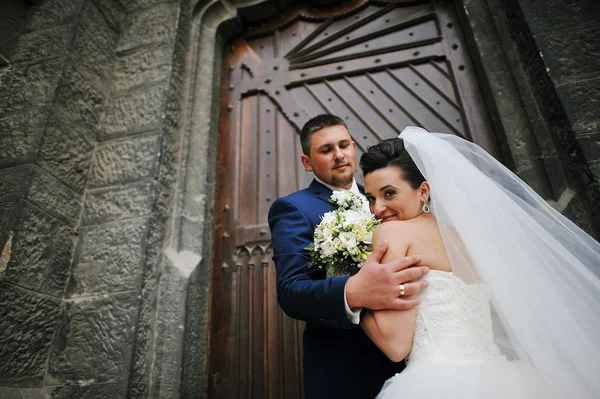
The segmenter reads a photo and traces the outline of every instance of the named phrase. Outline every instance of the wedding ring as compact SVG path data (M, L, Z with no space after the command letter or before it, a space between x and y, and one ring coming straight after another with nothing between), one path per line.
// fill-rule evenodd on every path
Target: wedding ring
M400 290L400 296L406 295L405 294L405 288L404 284L400 284L399 286Z

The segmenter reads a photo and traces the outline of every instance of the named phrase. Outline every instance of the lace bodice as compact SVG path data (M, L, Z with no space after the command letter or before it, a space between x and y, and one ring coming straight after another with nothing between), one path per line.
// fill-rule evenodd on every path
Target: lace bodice
M484 286L479 284L466 284L452 273L432 270L426 277L429 282L429 286L422 294L422 303L417 310L415 330L412 350L407 360L410 365L420 360L433 358L457 363L475 363L495 357L502 358L499 350L493 340L492 323L489 301L489 295Z

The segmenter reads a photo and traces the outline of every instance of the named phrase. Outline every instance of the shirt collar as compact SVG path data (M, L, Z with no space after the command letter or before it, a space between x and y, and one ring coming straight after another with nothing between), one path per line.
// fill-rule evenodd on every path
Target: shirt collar
M339 187L333 186L324 182L319 178L315 175L314 178L320 183L333 191L346 191L346 189ZM354 193L362 196L362 193L360 193L356 180L353 178L352 186L351 187L348 191L350 191Z

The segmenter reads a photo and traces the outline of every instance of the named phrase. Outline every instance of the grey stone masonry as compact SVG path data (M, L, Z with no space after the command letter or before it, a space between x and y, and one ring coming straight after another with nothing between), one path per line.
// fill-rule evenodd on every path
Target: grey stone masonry
M7 67L0 70L0 129L0 243L4 251L0 268L1 299L5 313L0 321L0 342L9 343L13 332L22 332L23 338L6 347L12 354L3 358L0 397L80 398L163 397L161 391L175 396L179 389L189 270L200 260L197 255L169 262L163 255L170 213L173 209L181 154L180 104L184 87L182 70L188 44L191 10L186 2L155 0L45 0L31 7Z
M537 137L542 148L555 147L555 153L550 157L560 161L568 182L568 188L575 191L575 202L564 209L566 215L595 235L600 237L600 176L599 172L600 154L598 143L600 139L600 22L600 3L594 0L576 0L567 2L560 0L502 0L511 32L519 51L531 91L547 133ZM565 192L557 192L557 197Z

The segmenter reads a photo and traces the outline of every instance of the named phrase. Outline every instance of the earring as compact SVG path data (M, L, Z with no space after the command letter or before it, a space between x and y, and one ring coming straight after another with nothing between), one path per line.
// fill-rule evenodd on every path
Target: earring
M424 202L423 208L423 212L425 213L429 213L430 211L430 207L425 203Z

